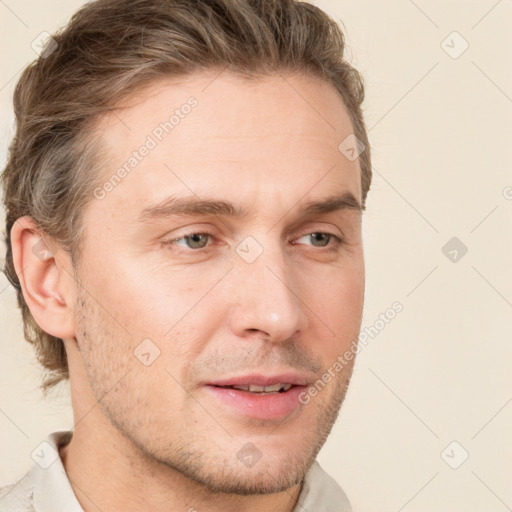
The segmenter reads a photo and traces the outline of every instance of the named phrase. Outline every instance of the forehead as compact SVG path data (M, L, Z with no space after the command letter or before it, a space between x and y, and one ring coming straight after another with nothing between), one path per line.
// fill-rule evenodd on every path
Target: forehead
M178 80L170 79L160 80L130 98L125 107L103 118L96 128L100 137L102 158L101 184L111 183L100 208L114 207L127 213L126 202L130 201L131 211L162 200L172 194L235 195L242 201L262 196L282 202L288 196L304 195L315 188L318 196L326 195L327 190L338 193L348 189L360 201L360 169L358 161L349 161L337 148L353 130L348 113L339 94L332 85L311 76L277 74L250 80L224 71L220 73L202 73Z

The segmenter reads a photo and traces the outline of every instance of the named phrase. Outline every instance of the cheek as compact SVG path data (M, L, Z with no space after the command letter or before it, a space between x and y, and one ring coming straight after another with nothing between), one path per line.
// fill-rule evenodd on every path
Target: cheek
M158 269L153 265L137 265L130 262L116 265L115 275L102 275L97 281L120 283L115 287L109 287L103 299L115 321L110 322L118 337L116 343L125 345L131 353L150 354L150 359L157 355L150 368L160 372L158 378L154 372L148 372L144 378L156 379L162 377L165 382L173 380L164 372L165 368L180 381L183 377L183 373L190 363L200 355L216 327L225 315L220 314L221 304L226 304L227 298L221 295L221 290L213 287L218 278L218 272L202 273L194 272L190 269L171 270L167 268ZM133 357L128 362L137 366L139 362Z
M318 319L313 315L310 319L323 327L325 346L329 359L335 358L347 348L358 336L362 318L364 295L364 272L359 269L356 271L343 273L341 272L324 281L326 284L310 294L311 309L318 315Z
M138 261L127 258L110 258L106 257L101 264L97 263L92 271L88 286L100 305L115 319L117 326L126 333L130 333L133 338L146 337L162 338L194 305L199 300L195 297L201 293L201 286L187 275L179 271L172 272L167 269L158 269L153 265L144 263L143 258Z
M318 286L317 295L317 302L323 306L324 310L332 314L336 313L333 318L334 322L342 314L344 319L351 318L354 314L357 318L357 313L362 306L364 293L364 270L361 265L354 265L349 267L336 269L322 276L315 280Z

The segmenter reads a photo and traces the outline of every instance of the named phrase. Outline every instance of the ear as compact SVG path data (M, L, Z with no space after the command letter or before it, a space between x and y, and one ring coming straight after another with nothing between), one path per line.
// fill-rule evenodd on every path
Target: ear
M17 218L11 229L11 242L14 267L19 280L24 298L37 324L46 332L61 339L75 337L75 330L74 312L75 286L74 273L70 256L53 242L47 235L43 236L37 229L32 218L28 216Z

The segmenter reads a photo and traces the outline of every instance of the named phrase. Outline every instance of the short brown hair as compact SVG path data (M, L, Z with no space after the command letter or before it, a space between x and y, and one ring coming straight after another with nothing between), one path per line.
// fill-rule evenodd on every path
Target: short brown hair
M200 70L226 69L248 77L256 77L282 71L312 75L328 82L339 92L349 113L355 135L366 147L360 157L363 207L371 182L370 148L361 109L364 93L363 77L344 58L345 42L343 32L335 21L320 9L308 3L295 0L98 0L86 4L74 14L68 25L52 36L53 40L38 58L25 69L17 83L13 98L16 123L16 132L9 149L8 161L1 177L6 215L6 259L4 272L17 291L18 304L22 312L25 339L35 346L38 359L47 372L42 387L45 391L69 376L66 354L62 340L46 333L36 323L24 299L13 263L10 232L15 220L26 215L31 216L38 228L71 254L74 266L79 260L83 238L82 212L93 197L92 191L98 185L97 160L97 142L92 129L94 120L111 110L119 101L159 79L171 76L185 76Z

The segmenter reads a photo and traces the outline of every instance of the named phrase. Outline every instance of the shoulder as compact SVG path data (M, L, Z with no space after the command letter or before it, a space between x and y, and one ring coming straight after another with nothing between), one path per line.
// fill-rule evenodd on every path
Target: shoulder
M66 504L65 510L81 510L77 505L59 456L59 446L63 443L69 442L72 435L71 431L57 431L50 434L46 440L38 445L37 459L31 469L15 482L0 488L0 512L33 512L37 509L52 510L64 510L64 508L54 505L60 503L64 496L67 500L62 502Z
M30 470L20 479L14 483L0 488L0 510L3 512L34 512L33 501L34 479L32 470Z

